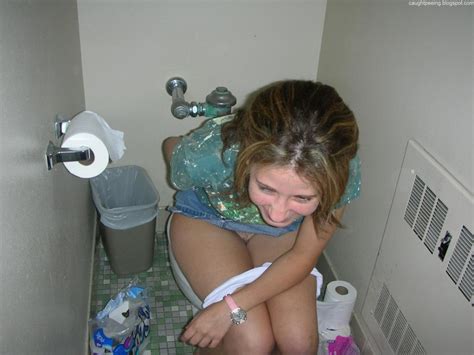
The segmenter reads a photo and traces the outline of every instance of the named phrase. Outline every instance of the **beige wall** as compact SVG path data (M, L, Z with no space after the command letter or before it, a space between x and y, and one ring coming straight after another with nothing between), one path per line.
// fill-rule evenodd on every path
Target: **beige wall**
M408 139L413 137L434 156L472 192L474 188L473 125L473 6L466 7L409 6L406 0L384 1L358 1L328 0L318 75L318 79L334 85L349 104L357 116L360 127L360 154L362 162L362 197L353 203L347 211L344 222L349 227L337 235L331 243L326 253L340 278L348 280L360 291L356 310L360 312L380 245Z
M171 100L164 88L167 79L178 74L188 81L187 101L200 101L217 86L227 86L242 104L247 93L270 81L287 78L316 78L319 60L318 79L335 86L357 114L361 130L360 154L363 162L363 193L347 210L344 223L349 227L334 238L326 254L339 277L348 280L358 288L360 297L355 311L360 311L381 240L408 137L414 137L444 164L468 189L473 190L473 36L473 8L409 6L407 0L382 1L329 1L320 56L321 39L326 4L325 0L186 1L148 0L134 1L80 0L78 5L82 58L79 46L77 13L74 1L17 1L0 1L0 44L3 52L0 66L1 178L0 183L1 215L1 300L5 305L0 330L0 353L80 353L84 351L93 231L93 212L86 181L70 176L61 165L49 173L45 168L44 153L48 140L55 140L50 125L57 112L70 117L86 107L103 115L113 127L126 133L127 152L120 164L139 164L149 171L161 195L161 207L171 203L172 191L167 185L160 145L165 136L184 133L203 119L178 121L169 113ZM85 102L82 83L81 58L84 72Z
M137 164L145 167L150 174L161 196L160 206L168 205L172 200L172 191L166 183L164 162L161 153L161 141L169 135L183 134L200 123L203 118L179 120L170 115L171 99L164 88L167 80L174 76L182 76L189 86L184 98L188 101L202 102L208 94L218 86L225 86L237 97L238 103L242 103L249 92L272 81L287 78L305 78L312 79L316 77L326 0L280 0L230 1L215 0L189 1L144 0L132 1L79 0L78 4L86 105L88 109L98 112L115 128L124 131L127 150L124 157L118 164Z
M52 128L55 115L60 114L70 117L84 109L84 101L76 1L15 1L0 1L0 135L0 300L2 307L0 325L0 354L85 354L93 242L94 213L89 195L88 182L72 176L60 165L48 172L44 155L49 140L56 142Z

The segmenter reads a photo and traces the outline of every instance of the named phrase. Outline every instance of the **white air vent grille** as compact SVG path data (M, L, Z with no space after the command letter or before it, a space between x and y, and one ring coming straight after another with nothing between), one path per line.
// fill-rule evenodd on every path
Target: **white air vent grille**
M381 290L381 292L374 312L374 316L378 323L381 324L382 318L384 314L385 309L390 296L389 292L385 284L384 284Z
M374 313L374 315L385 337L395 354L426 354L426 352L400 309L399 308L396 301L390 293L387 286L383 283Z
M474 282L474 236L474 195L427 151L415 141L409 140L407 147L374 269L362 309L362 315L381 354L472 354L472 320L474 316L473 298Z
M425 350L419 341L418 340L413 351L411 354L426 354L426 352Z
M472 302L472 300L474 292L474 255L471 254L470 260L467 268L463 276L459 285L459 288L466 298Z
M436 195L427 187L425 191L420 209L418 213L416 221L413 229L415 233L421 241L423 239L433 208L436 199Z
M404 218L407 222L411 228L413 228L413 224L415 220L417 213L420 201L424 191L425 183L417 176L416 176L408 204L405 214Z
M436 205L426 236L424 243L430 252L433 253L438 240L441 233L442 229L448 210L444 203L438 199Z
M398 309L397 305L394 299L390 296L390 301L389 299L388 307L382 320L381 329L387 339L389 338L390 332L391 329Z
M418 341L414 332L412 328L408 325L407 330L406 328L405 334L398 353L401 354L410 354L413 347L416 341L417 342Z
M424 244L432 255L440 238L442 229L448 212L448 208L419 176L416 176L405 212L404 219L410 226L419 239L424 240ZM459 285L459 289L467 300L470 302L473 294L472 269L466 268L474 241L473 235L464 225L463 227L453 253L449 261L446 271L454 283L457 284L463 271L466 270L466 276L463 283ZM444 260L444 256L440 260Z
M426 232L426 239L424 243L430 252L433 253L442 229L448 210L445 204L437 198L436 194L431 190L419 176L416 176L405 213L404 219L413 230L420 240L423 240Z
M452 256L449 262L446 272L456 284L468 260L474 241L474 235L464 226L463 226ZM463 279L467 280L458 287L469 302L473 294L472 283L472 267L467 266ZM471 259L472 261L472 254Z
M393 349L397 349L399 345L402 338L404 332L407 326L407 322L406 319L401 311L399 311L389 339L389 342L392 348Z

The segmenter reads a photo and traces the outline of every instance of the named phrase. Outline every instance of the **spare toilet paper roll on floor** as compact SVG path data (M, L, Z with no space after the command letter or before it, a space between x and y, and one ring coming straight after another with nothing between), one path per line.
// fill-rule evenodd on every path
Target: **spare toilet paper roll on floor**
M67 127L61 146L65 148L76 149L80 147L86 147L91 149L93 156L91 162L65 162L64 165L70 173L81 178L92 178L102 173L108 165L109 160L116 161L122 157L126 148L123 139L125 133L112 129L103 118L96 113L89 111L83 111L73 118Z
M318 324L319 332L323 335L331 333L331 337L339 335L346 336L350 335L350 329L349 324L356 300L357 296L357 290L349 283L345 281L334 281L327 284L325 295L323 301L318 301L317 304Z

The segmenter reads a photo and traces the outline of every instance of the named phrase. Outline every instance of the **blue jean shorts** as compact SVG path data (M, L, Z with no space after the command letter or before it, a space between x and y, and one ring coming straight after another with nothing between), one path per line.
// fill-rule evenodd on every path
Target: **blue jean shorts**
M202 203L193 189L177 192L175 199L175 205L168 210L173 213L178 213L193 218L203 220L224 229L239 233L258 234L263 234L276 237L280 236L284 234L298 230L301 223L301 220L296 221L285 227L279 228L261 224L248 224L236 222L225 218L217 213L214 209Z

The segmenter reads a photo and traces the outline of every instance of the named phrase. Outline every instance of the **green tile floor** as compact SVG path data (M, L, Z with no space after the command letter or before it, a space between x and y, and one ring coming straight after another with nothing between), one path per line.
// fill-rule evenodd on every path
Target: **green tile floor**
M192 354L194 349L178 340L183 327L193 317L193 308L191 304L183 295L175 283L169 264L166 236L164 234L156 233L153 265L150 269L137 275L140 281L140 285L147 287L149 303L152 311L151 330L149 337L150 342L147 348L153 355ZM108 301L117 294L120 289L128 284L132 277L118 277L111 269L101 242L99 241L96 246L94 265L93 284L91 299L91 319L104 308Z

